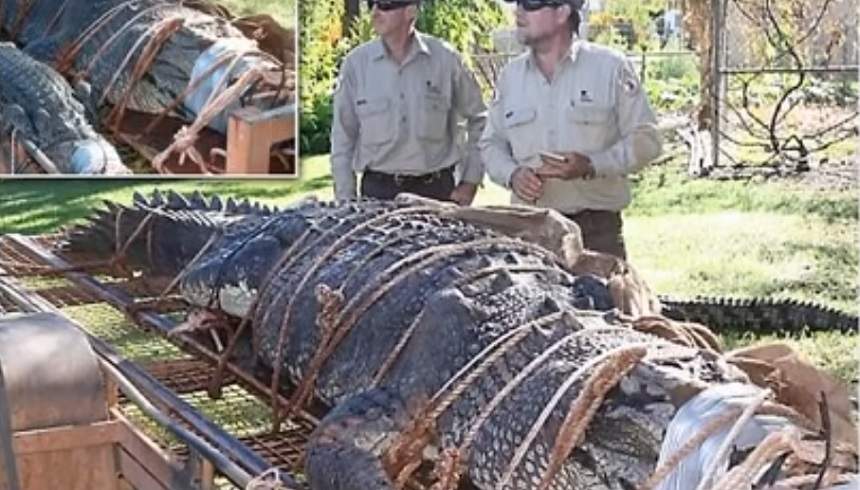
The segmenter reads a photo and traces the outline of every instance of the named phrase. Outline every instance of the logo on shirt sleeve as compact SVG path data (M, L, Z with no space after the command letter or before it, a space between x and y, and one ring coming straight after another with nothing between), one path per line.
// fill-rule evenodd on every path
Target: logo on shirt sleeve
M592 103L593 99L590 93L586 90L581 90L580 93L580 102L587 104Z
M625 67L622 72L621 86L625 94L629 96L634 96L639 92L640 88L640 84L636 75L629 67Z

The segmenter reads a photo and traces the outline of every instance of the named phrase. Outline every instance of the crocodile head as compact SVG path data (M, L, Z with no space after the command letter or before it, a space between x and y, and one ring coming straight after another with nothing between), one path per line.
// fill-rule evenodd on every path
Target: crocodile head
M131 171L123 164L116 148L101 135L95 131L86 119L83 105L77 100L70 97L65 101L67 106L55 116L50 116L44 108L38 109L32 117L32 125L38 147L58 168L63 174L131 175Z

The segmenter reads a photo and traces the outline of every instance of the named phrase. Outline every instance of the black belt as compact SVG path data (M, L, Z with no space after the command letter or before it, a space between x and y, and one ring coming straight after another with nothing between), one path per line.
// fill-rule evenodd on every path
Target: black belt
M388 173L371 170L365 170L363 174L366 177L372 177L380 180L392 182L397 186L401 186L409 184L428 184L453 174L453 167L448 167L443 169L425 174L416 175L412 174L393 173Z

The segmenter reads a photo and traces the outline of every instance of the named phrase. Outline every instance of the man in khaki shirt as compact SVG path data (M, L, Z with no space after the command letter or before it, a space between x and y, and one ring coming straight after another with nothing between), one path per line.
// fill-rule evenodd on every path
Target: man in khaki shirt
M518 0L516 13L517 35L530 49L505 67L495 85L496 95L489 112L488 123L480 143L482 155L491 179L512 190L512 201L556 209L580 224L586 248L626 258L620 212L632 201L628 174L636 172L662 152L654 115L632 67L621 53L576 39L583 0Z
M373 27L380 37L355 49L344 59L334 97L331 162L337 199L350 199L356 196L356 172L362 172L361 196L390 199L400 192L409 192L441 200L451 200L463 205L470 204L485 173L477 145L486 120L486 109L475 76L464 64L459 54L442 41L416 31L415 24L420 0L370 0ZM460 141L459 117L465 119L468 140L464 148Z

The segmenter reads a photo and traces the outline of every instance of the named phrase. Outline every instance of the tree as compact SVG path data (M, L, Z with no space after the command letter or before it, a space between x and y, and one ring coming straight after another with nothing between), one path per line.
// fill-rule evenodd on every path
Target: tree
M344 18L342 23L344 27L344 29L348 31L351 26L353 22L360 14L360 10L361 0L344 0Z
M716 94L712 94L713 76L713 38L711 26L712 22L712 1L720 0L682 0L682 4L684 29L690 37L690 42L693 48L697 52L699 60L700 84L700 100L695 119L699 130L707 130L711 128L713 109L713 104Z

